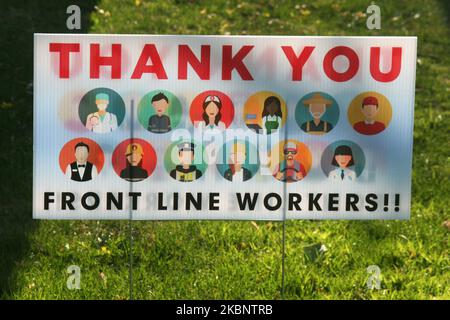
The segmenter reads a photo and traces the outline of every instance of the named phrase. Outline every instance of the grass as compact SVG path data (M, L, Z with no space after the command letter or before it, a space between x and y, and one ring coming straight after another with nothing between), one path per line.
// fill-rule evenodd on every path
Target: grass
M417 35L419 40L416 91L412 208L410 221L286 221L286 262L285 299L450 299L449 231L441 224L449 219L450 169L449 119L450 113L450 9L446 1L378 1L382 17L382 30L366 30L365 20L366 1L316 1L303 5L294 1L132 1L104 0L97 3L86 1L82 7L84 31L100 33L340 35ZM281 223L267 222L221 222L201 221L179 222L132 222L133 242L129 240L129 222L63 221L32 221L31 216L32 147L32 32L65 32L65 8L73 1L2 1L1 15L0 64L0 127L2 132L0 166L0 297L14 299L129 299L129 270L131 256L133 269L133 298L142 299L247 299L281 299ZM71 291L66 288L67 267L72 264L80 265L82 274L81 290ZM365 269L370 265L379 265L382 275L381 290L367 290L366 282L369 275ZM305 255L304 246L324 244L328 250L314 259Z

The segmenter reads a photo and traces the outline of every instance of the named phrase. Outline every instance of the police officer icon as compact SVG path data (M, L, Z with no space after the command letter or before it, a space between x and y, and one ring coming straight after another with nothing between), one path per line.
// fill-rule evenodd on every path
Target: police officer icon
M65 175L72 180L82 182L91 180L97 176L98 172L96 166L87 160L89 156L89 145L83 142L80 142L76 144L74 149L76 161L73 162L68 165L65 171Z
M178 181L185 182L189 182L194 181L198 179L202 176L202 172L197 169L196 165L193 164L194 160L195 152L195 144L190 142L183 142L177 145L178 151L178 157L180 164L174 169L170 172L170 176Z

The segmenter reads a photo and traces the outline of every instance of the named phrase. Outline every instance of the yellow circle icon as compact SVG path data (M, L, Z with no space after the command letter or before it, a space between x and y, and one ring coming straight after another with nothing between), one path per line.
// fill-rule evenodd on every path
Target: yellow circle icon
M388 99L382 94L375 92L364 92L355 97L350 104L348 110L348 119L351 125L358 133L366 135L375 135L385 130L388 126L392 117L392 107Z
M255 93L248 98L244 106L243 111L244 120L248 128L258 133L265 133L269 134L276 130L280 129L285 124L287 117L287 111L286 104L282 97L276 93L268 91L261 91Z

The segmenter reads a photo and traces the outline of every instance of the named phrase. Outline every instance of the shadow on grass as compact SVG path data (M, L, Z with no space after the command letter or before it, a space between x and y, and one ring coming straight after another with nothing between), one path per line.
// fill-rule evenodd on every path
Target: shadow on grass
M443 10L446 17L446 21L449 28L450 28L450 2L447 0L440 0L441 5Z
M15 290L15 268L19 266L22 257L27 253L29 246L28 240L30 235L38 225L37 221L32 220L32 169L33 147L33 98L32 94L33 68L33 33L39 32L60 33L66 33L70 32L66 27L66 8L76 2L72 0L24 0L20 1L12 0L3 0L0 12L0 48L0 115L0 123L1 133L0 148L5 151L0 154L0 204L0 298L8 298ZM95 6L96 0L86 0L77 5L81 8L82 18L81 30L75 30L72 32L82 33L87 31L89 27L89 15Z

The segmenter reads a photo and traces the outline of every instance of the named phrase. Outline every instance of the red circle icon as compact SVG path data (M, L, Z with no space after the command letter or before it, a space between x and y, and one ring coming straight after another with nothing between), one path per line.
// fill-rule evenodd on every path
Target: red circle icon
M142 139L137 138L133 138L122 141L115 149L112 155L112 166L117 175L123 179L134 182L143 180L149 177L153 172L156 166L157 160L157 155L152 145L148 142Z
M221 106L219 111L220 115L220 119L219 121L223 123L226 128L228 128L233 120L234 116L234 106L232 101L229 96L224 93L220 91L213 90L209 90L201 93L196 96L191 103L190 108L190 118L193 124L195 125L199 123L205 123L205 116L204 103L208 104L211 101Z
M60 152L59 160L59 164L62 171L65 174L73 180L78 181L88 181L96 177L102 169L104 164L104 154L100 146L94 141L90 139L82 137L71 140L64 145Z

